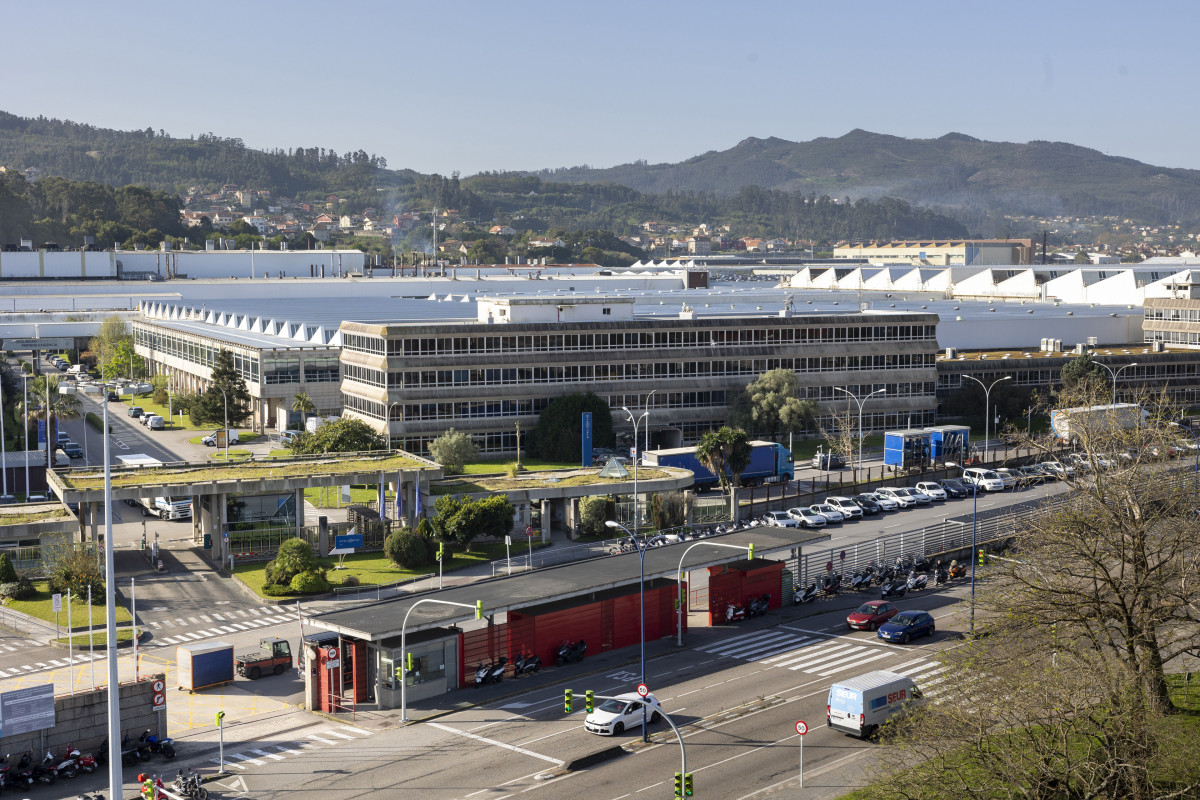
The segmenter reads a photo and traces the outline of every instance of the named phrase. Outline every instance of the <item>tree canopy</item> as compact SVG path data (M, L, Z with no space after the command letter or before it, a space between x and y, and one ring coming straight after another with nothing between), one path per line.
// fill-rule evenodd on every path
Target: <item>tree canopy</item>
M243 423L251 413L251 398L244 379L236 368L233 355L229 350L221 349L216 356L211 372L211 382L207 389L198 395L197 402L192 403L189 408L189 415L194 425L213 424L222 425L227 418L229 426L236 427Z
M362 452L387 449L388 440L361 420L347 417L319 426L315 432L303 432L297 435L288 446L291 452L297 455L345 452Z
M481 499L462 496L444 495L437 498L434 506L435 514L431 522L436 538L445 541L455 541L469 551L473 540L480 537L500 538L512 531L515 509L511 502L501 494Z
M592 412L593 445L603 447L612 446L615 440L612 426L611 411L607 403L593 392L565 395L551 400L539 416L536 428L525 437L525 449L532 456L555 461L579 461L581 452L582 430L582 413Z
M800 396L797 375L792 369L774 369L763 373L744 389L731 405L729 424L757 432L765 432L775 439L782 433L799 432L807 428L814 421L818 409L816 403Z

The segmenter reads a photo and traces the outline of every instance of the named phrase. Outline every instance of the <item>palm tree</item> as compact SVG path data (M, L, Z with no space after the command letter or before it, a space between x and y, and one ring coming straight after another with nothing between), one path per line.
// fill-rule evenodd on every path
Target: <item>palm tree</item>
M302 414L302 427L304 427L303 422L306 422L308 415L316 412L316 405L310 396L304 392L300 392L293 397L293 401L291 406L291 410Z
M34 380L30 386L30 402L27 411L26 428L30 420L47 420L47 436L52 438L58 419L78 419L81 415L81 400L73 393L63 394L59 393L60 377L53 375L45 375ZM49 385L49 407L47 410L47 381Z
M695 452L697 458L702 464L716 475L722 487L729 486L731 501L731 517L736 523L738 516L737 490L740 483L742 473L749 465L752 450L747 434L743 429L724 426L715 432L711 431L703 435L697 445Z

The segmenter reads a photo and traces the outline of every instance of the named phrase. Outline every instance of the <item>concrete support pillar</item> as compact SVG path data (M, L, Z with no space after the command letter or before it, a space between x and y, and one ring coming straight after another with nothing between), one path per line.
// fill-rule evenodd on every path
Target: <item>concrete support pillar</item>
M318 539L317 552L318 556L322 556L330 551L328 516L320 515L317 520L318 528Z
M192 532L194 545L202 544L203 540L203 521L201 517L201 498L198 494L191 497L192 509Z
M684 499L686 511L686 517L685 524L691 526L694 522L694 501L695 497L694 492L687 490L684 493Z
M214 511L215 529L213 536L213 547L218 556L218 562L223 566L228 566L231 549L225 540L224 534L227 528L227 493L216 494L217 507Z
M540 502L540 519L541 525L540 530L542 543L549 543L552 523L551 514L551 501L543 498Z
M295 493L296 513L296 537L299 539L302 533L302 528L304 524L304 509L305 505L304 498L304 489L297 489Z

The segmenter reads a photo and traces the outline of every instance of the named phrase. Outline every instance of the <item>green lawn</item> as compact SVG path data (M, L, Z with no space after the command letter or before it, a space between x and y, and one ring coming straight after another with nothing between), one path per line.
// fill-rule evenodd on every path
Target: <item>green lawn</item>
M416 570L405 570L393 564L381 553L363 553L346 556L344 563L345 569L334 570L337 560L333 558L320 559L322 563L329 568L327 576L334 587L340 586L347 577L352 575L357 577L361 586L383 585L438 572L438 564L434 561ZM444 573L475 565L505 559L505 545L501 542L475 545L470 553L454 550L444 564ZM266 562L235 566L234 575L265 600L280 597L263 595ZM529 552L526 543L514 541L512 548L514 558ZM284 597L301 598L304 595L284 595ZM535 541L534 550L544 546Z
M514 463L514 458L506 458L490 459L464 465L463 474L484 474L507 473L509 466ZM529 457L521 459L521 466L530 471L573 469L582 466L576 462L555 462Z
M131 405L141 406L146 414L155 414L163 417L166 430L206 430L205 426L197 426L192 424L188 415L183 413L181 422L181 416L176 408L173 416L169 415L169 407L152 402L149 395L130 400ZM210 427L206 429L211 431Z
M370 504L376 502L378 490L374 486L358 485L352 485L350 489L350 503L342 503L340 487L317 487L305 489L305 499L313 505L319 508L336 508L344 505L363 504ZM389 505L394 502L395 496L393 491L385 489L385 497Z
M52 596L48 589L48 581L33 581L38 593L34 598L26 600L8 600L4 605L15 610L54 624L57 618L52 608ZM72 617L71 622L74 626L86 625L88 608L84 598L72 597L71 610ZM125 607L117 606L115 615L117 622L130 622L132 618ZM103 622L105 615L105 606L95 603L92 607L93 620ZM58 623L65 627L67 623L67 610L64 597L63 611L58 615Z
M78 646L97 645L105 645L107 642L107 632L103 630L95 631L89 636L86 632L69 637L74 645ZM132 641L132 628L117 629L117 643L126 642ZM60 637L56 641L62 644L68 644L68 637Z
M211 455L211 459L215 461L225 461L227 455L230 462L244 460L252 456L251 451L237 448L229 449L227 453L223 448L219 448Z

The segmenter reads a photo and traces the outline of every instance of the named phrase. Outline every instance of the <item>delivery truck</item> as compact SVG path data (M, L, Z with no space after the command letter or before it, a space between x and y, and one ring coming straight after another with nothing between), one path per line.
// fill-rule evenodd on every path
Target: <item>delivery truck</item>
M920 693L912 678L896 673L885 671L876 671L835 683L830 687L827 702L827 726L863 738L872 736L886 720L909 703L920 698Z
M751 441L751 456L748 466L741 474L741 484L745 486L794 480L793 457L788 449L780 444L764 441ZM716 475L696 458L694 447L657 450L648 450L643 453L643 465L681 468L692 471L694 475L694 488L702 490L718 486L719 482Z
M234 682L235 665L233 644L217 641L181 645L177 647L177 687L190 692Z
M165 520L178 520L191 519L192 515L191 497L144 496L135 501L125 501L129 504L139 506L143 516L155 516ZM151 468L164 466L161 461L145 454L115 456L122 466L142 468Z
M1121 403L1051 410L1050 420L1052 430L1059 438L1069 442L1078 440L1083 436L1101 436L1111 432L1136 428L1149 416L1149 412L1136 404Z

